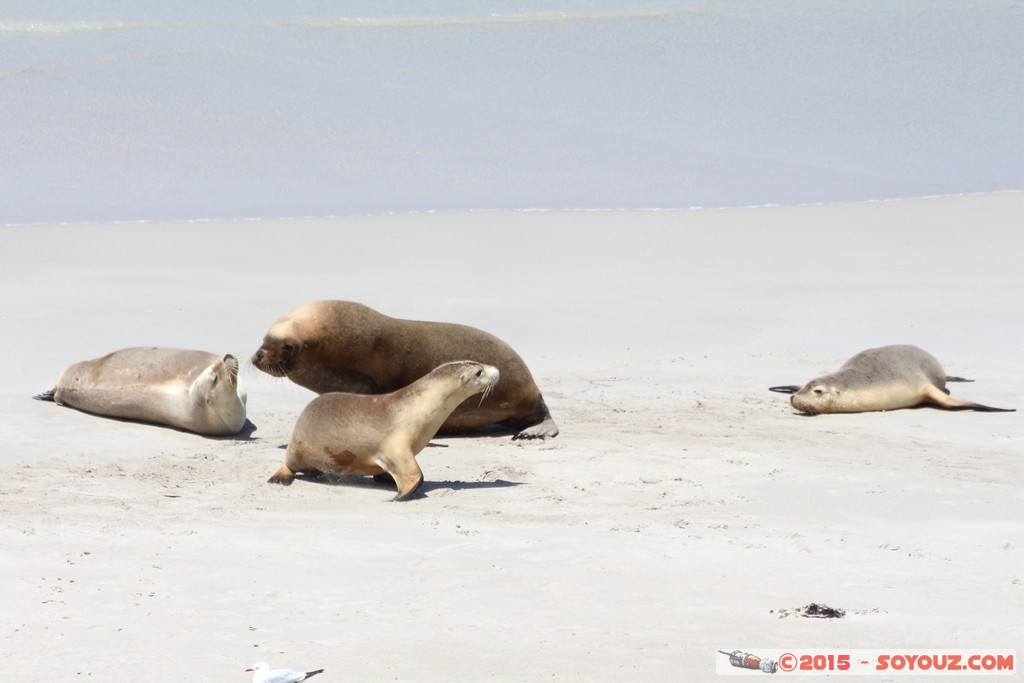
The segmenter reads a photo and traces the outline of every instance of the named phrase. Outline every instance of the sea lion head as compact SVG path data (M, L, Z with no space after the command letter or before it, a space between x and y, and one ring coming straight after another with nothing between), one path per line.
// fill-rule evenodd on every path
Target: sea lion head
M245 423L247 394L239 379L239 363L235 355L227 354L220 360L212 364L201 372L192 385L189 392L193 408L198 414L193 416L197 421L212 426L222 426L230 433L236 433L241 430Z
M810 415L815 415L823 413L837 412L836 407L841 398L841 392L838 386L827 377L812 380L792 395L790 401L793 408Z
M285 377L294 369L305 344L300 338L296 324L289 320L283 319L273 325L267 333L260 347L251 358L253 365L262 371L276 377Z
M455 384L455 393L460 393L467 396L482 392L481 401L489 394L499 380L500 374L496 367L473 361L455 361L441 365L430 373L426 377L450 378Z
M460 380L465 387L475 389L482 392L481 401L489 394L499 380L500 372L496 367L475 362L467 362L460 373Z
M375 321L383 317L367 308L347 302L323 301L305 305L278 320L269 328L260 347L250 359L254 367L275 377L286 377L297 384L320 394L335 391L355 393L379 393L408 384L411 380L396 383L387 370L400 365L392 363L387 349L382 348Z

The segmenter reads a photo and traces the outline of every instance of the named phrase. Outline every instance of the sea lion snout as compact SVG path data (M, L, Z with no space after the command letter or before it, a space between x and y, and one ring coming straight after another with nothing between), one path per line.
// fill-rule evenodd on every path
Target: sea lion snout
M273 376L278 377L285 376L298 355L298 345L268 338L263 344L253 355L250 360L256 368Z
M480 393L480 404L489 397L500 378L500 372L496 367L488 365L481 364L466 383L484 387Z
M810 415L815 415L830 411L837 400L838 392L816 380L809 383L791 396L790 400L791 406L800 411Z

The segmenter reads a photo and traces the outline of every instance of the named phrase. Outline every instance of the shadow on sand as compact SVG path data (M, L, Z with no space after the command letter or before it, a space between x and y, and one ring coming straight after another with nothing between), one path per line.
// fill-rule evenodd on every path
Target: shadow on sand
M296 473L295 477L296 481L306 482L330 486L348 486L375 489L395 494L395 484L388 475L364 476L339 476L320 473L309 475L302 473ZM437 490L449 490L456 491L514 487L524 483L499 480L493 481L466 482L458 481L424 481L410 500L425 497L427 493Z

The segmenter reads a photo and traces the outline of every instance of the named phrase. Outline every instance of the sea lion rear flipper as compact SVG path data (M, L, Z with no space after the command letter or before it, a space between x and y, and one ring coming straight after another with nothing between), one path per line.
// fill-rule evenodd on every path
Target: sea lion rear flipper
M295 475L286 465L282 465L268 480L268 483L278 484L288 486L294 481Z
M946 382L974 382L974 380L955 376L946 376L945 378Z
M963 401L950 397L942 390L934 386L929 385L924 392L928 400L943 408L950 410L972 410L982 412L1015 412L1015 409L1006 409L988 406L970 401Z
M977 411L980 413L1017 413L1017 408L995 408L990 405L983 405L980 403L972 403L969 405L965 405L964 410L969 411Z
M1016 409L1007 409L983 405L984 404L972 403L968 403L950 409L955 410L972 410L982 412L1016 412Z
M795 385L786 385L782 386L769 387L769 390L773 392L784 393L789 394L793 394L800 390L800 387Z
M56 390L52 389L34 396L32 397L36 400L55 402L55 391Z

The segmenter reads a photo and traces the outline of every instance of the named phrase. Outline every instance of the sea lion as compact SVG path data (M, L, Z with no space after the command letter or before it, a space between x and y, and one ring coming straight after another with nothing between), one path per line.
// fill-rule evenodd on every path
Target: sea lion
M230 354L222 356L202 351L149 347L124 348L92 360L77 363L66 369L53 389L35 397L98 415L161 424L200 434L214 436L234 435L241 431L246 422L246 392L238 377L238 359Z
M468 397L484 391L484 399L499 379L498 368L471 361L459 361L444 364L407 386L385 395L366 395L334 392L322 394L307 405L297 420L282 465L267 482L276 484L291 485L296 472L338 475L379 475L386 473L393 478L398 490L395 500L405 500L417 490L423 481L423 475L415 457L427 444L450 413Z
M509 345L492 335L472 327L446 323L413 321L391 318L361 304L343 301L318 301L301 307L274 323L251 360L255 367L275 377L287 377L296 383L317 393L340 392L367 394L387 393L408 385L442 364L467 358L498 367L503 381L484 401L468 401L457 408L441 426L441 434L467 433L497 423L516 430L515 439L555 437L558 429L525 362Z
M973 380L947 376L937 358L917 347L909 345L893 345L869 349L859 353L846 362L838 371L812 380L801 388L795 385L771 387L771 391L792 394L790 401L793 408L810 415L829 413L850 413L891 410L912 407L925 403L951 410L971 410L991 412L1010 412L1014 411L951 398L945 388L946 382L969 382Z

